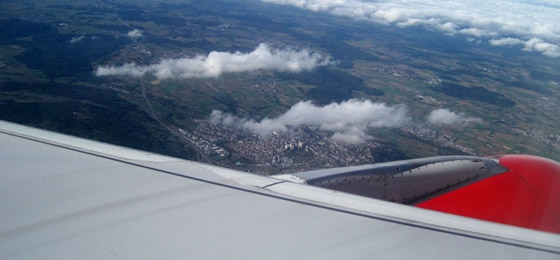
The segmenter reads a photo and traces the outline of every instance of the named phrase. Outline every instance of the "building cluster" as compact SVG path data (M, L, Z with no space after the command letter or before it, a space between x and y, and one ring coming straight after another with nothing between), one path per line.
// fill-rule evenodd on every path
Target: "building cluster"
M277 91L280 86L279 82L274 78L270 77L269 78L263 77L256 81L252 86L254 88L262 95L276 95Z
M524 130L519 128L515 128L511 130L517 134L519 134L530 138L535 141L539 142L544 143L553 147L558 150L560 150L560 135L551 134L539 129L535 129L535 128L528 130Z
M332 141L328 133L319 133L306 129L301 129L291 132L276 132L266 137L230 126L214 125L205 120L197 120L197 129L190 131L180 130L182 135L188 138L191 143L196 146L197 150L205 152L210 156L220 156L233 160L239 160L236 165L240 167L244 166L256 173L264 174L271 173L285 173L303 171L331 167L337 167L373 163L373 156L369 150L380 145L374 142L358 145L348 145Z
M422 81L423 80L427 81L432 80L431 78L427 80L419 76L415 73L411 71L398 68L399 67L387 66L374 66L373 68L372 66L372 71L377 73L389 75L397 77L401 77L410 80ZM435 80L436 81L440 79L434 79L432 79Z
M457 143L457 139L450 136L446 134L437 131L416 126L409 125L400 128L401 132L407 135L423 140L441 147L450 148L461 152L465 154L472 155L477 155L477 152L473 149L469 147L464 146Z
M558 100L553 99L555 98L545 97L541 97L541 98L536 100L535 103L538 107L546 111L559 111L560 109L560 105L558 102Z
M208 156L230 160L229 164L235 164L238 168L260 174L279 173L290 173L324 168L337 167L375 163L372 150L382 145L371 140L358 145L350 145L336 142L331 139L329 133L303 128L289 132L275 132L269 136L264 137L252 132L231 126L217 125L212 124L206 120L201 119L196 120L197 128L191 131L180 129L180 133L199 151L204 153ZM407 126L399 129L404 134L438 146L452 149L470 155L478 155L475 150L457 143L457 139L440 132L415 126Z

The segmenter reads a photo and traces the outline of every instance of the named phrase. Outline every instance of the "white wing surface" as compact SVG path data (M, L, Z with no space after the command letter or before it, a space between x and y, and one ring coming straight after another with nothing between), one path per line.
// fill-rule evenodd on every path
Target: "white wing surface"
M0 259L311 259L489 259L560 259L560 236L552 234L460 217L270 178L247 174L231 170L81 139L0 121Z

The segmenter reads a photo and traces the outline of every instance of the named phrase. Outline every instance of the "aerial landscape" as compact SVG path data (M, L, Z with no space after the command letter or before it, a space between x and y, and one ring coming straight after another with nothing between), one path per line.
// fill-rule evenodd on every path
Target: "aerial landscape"
M472 1L467 3L432 1L226 0L98 0L86 1L64 0L5 0L0 5L0 119L109 143L265 175L441 155L468 155L531 154L560 161L560 29L559 4L552 1Z

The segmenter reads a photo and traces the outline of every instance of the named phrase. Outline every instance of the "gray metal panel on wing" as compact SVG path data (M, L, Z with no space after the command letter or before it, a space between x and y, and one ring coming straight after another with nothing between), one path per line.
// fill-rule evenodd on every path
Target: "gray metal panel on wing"
M437 226L438 216L442 223L466 222L443 214L390 203L257 176L246 175L229 170L53 134L0 122L0 253L1 259L194 259L206 258L279 259L301 258L336 259L374 258L379 259L411 258L462 259L484 258L530 259L558 259L560 250L556 245L560 240L554 235L476 221L471 223L472 227L496 227L496 233L504 234L501 238L453 228L453 224ZM530 235L535 242L521 240ZM416 220L406 219L418 215Z
M411 204L434 197L458 188L466 186L484 178L508 171L509 170L499 164L497 160L490 158L471 156L440 156L434 157L407 160L350 167L344 167L295 173L292 175L286 174L272 177L279 179L287 180L354 194L379 199L407 204Z

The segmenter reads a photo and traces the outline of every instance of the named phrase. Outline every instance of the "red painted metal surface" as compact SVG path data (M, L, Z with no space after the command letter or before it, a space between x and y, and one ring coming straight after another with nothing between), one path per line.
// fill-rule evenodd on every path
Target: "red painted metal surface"
M509 172L499 174L415 205L424 208L485 220L560 234L560 163L544 158L525 155L507 155L499 158L500 164L508 168Z

